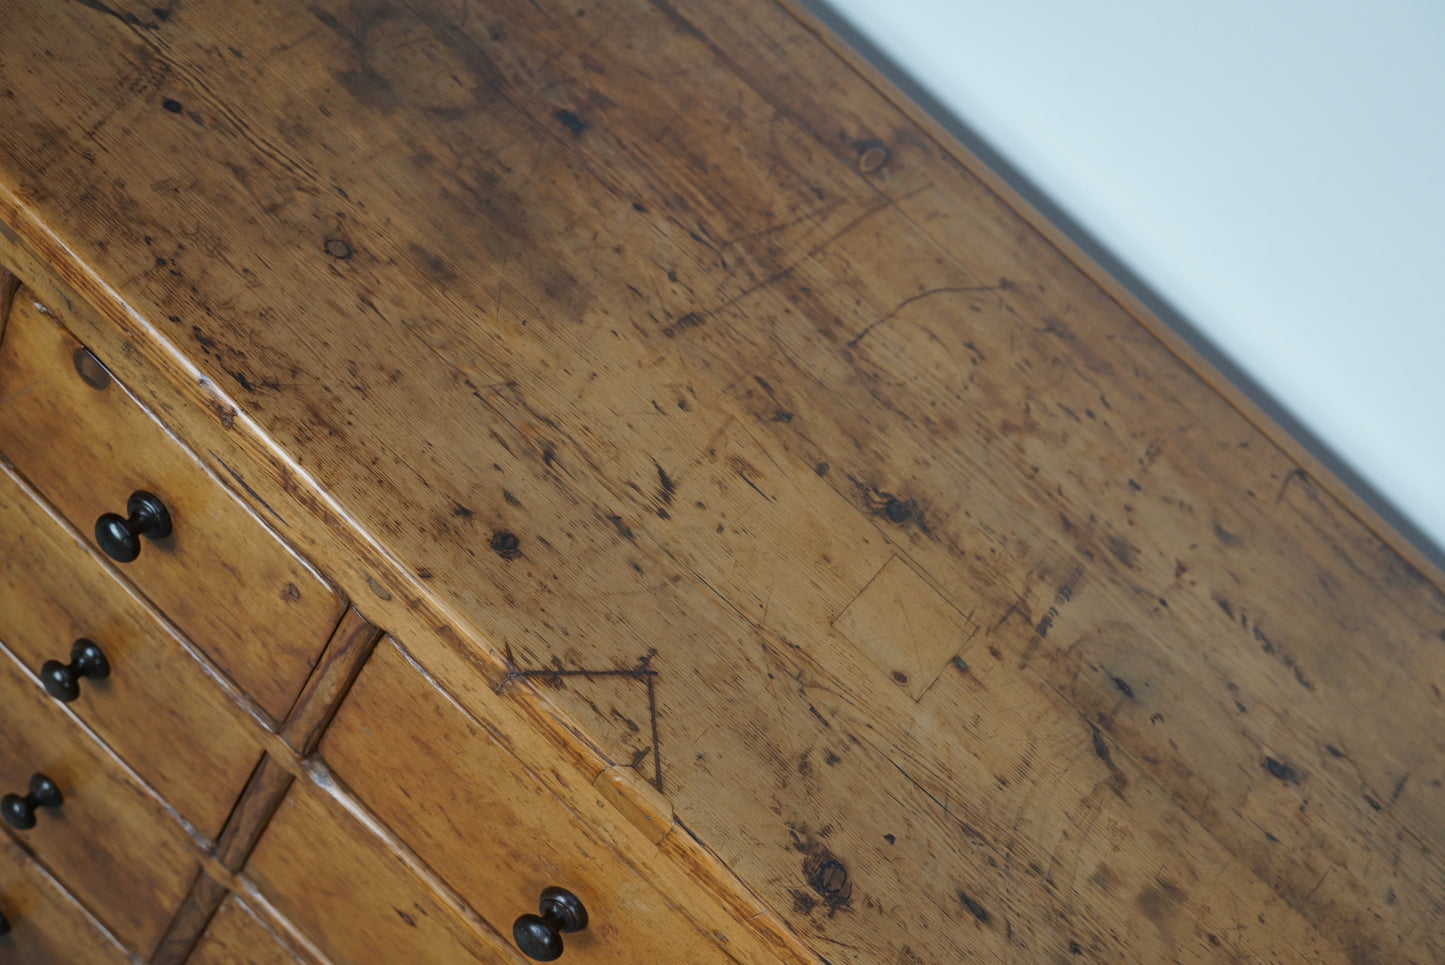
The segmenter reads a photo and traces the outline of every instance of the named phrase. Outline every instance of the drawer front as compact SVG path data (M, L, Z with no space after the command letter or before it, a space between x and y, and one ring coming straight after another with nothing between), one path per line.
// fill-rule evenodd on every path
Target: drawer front
M143 956L151 952L179 906L200 867L195 845L172 815L128 774L119 762L96 743L48 697L7 651L0 650L0 792L25 796L34 774L42 774L55 783L64 799L59 807L35 807L34 827L19 831L6 822L3 830L22 841L119 940Z
M156 620L136 595L39 505L7 469L0 465L0 641L38 676L49 660L70 665L74 640L90 639L103 655L107 672L101 680L69 673L77 692L68 705L155 790L206 836L217 835L262 753L207 672L168 629Z
M292 953L274 932L266 925L239 899L233 895L227 897L213 917L201 939L187 959L188 965L235 965L243 962L249 965L316 965L313 959L300 957Z
M537 783L525 766L469 715L430 684L393 641L380 643L340 708L322 744L322 754L339 778L496 930L509 938L519 915L536 912L540 892L551 885L565 888L581 898L590 918L586 930L564 937L568 962L626 965L648 961L722 962L731 960L712 939L695 929L685 915L586 830L583 819Z
M508 952L497 937L484 935L450 907L388 847L327 794L308 782L295 782L252 854L244 872L266 899L338 965L372 965L379 962L476 963L521 962L520 957Z
M126 514L129 494L140 489L157 495L172 519L172 535L156 541L141 538L139 554L122 571L276 720L283 719L341 614L344 602L122 388L106 370L22 290L15 301L0 349L0 452L89 540L102 514Z
M121 947L47 874L30 860L27 855L4 835L0 836L0 933L0 961L10 965L123 965L130 960Z

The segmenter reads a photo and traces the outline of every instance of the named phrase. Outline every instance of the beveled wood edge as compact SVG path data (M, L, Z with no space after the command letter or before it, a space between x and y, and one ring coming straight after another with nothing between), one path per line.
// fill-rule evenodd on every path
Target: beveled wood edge
M329 640L322 654L280 730L282 740L303 757L313 751L344 697L383 633L381 629L371 624L353 608L348 607Z
M235 879L237 889L230 892L234 901L255 918L258 922L276 941L299 961L308 965L330 965L330 960L292 923L276 909L246 879Z
M319 757L313 756L303 762L306 783L312 791L326 797L332 806L344 812L382 845L403 867L429 890L438 903L457 915L475 935L476 942L512 951L506 937L477 912L354 794L325 764ZM242 869L232 879L237 888L248 887L260 895Z
M213 858L229 871L235 871L243 865L290 787L295 776L284 760L267 753L258 764L231 813L212 851ZM293 768L299 766L296 762L291 762Z
M232 887L232 873L243 865L289 789L300 766L299 761L279 759L265 753L249 778L211 852L204 856L198 873L187 896L163 936L151 960L154 965L178 965L186 959L200 940L211 919Z
M410 653L425 649L427 662L438 661L478 679L492 694L502 694L535 736L591 783L616 762L532 681L518 677L490 636L451 606L404 566L221 390L183 356L173 343L72 252L51 228L38 219L0 172L0 255L28 286L59 297L67 314L97 336L111 329L132 358L121 360L161 375L159 391L214 420L190 429L205 432L234 458L244 457L268 497L284 503L292 524L282 537L327 570L326 579L348 597L355 608L364 598L367 620L407 639ZM825 961L704 842L676 820L657 848L715 900L718 910L746 928L780 962L820 965ZM154 387L128 379L126 389L154 412L175 413ZM300 776L298 756L275 734L266 751L295 776ZM573 794L542 771L544 784L566 801ZM212 449L180 438L193 452L221 460ZM604 831L609 847L621 855L629 848ZM218 861L213 870L228 875ZM626 813L617 815L634 828Z
M0 266L0 340L3 337L14 297L20 285L20 279L2 266Z
M873 64L798 0L773 0L926 135L946 154L954 159L1118 305L1182 363L1372 533L1439 590L1445 593L1445 570L1389 522L1368 501L1351 487L1138 297L982 159L960 142L936 117L905 94Z
M128 380L120 380L123 391L154 422L167 437L195 461L219 489L237 500L260 528L295 558L296 564L333 596L338 622L354 599L278 530L264 512L268 508L255 492L237 493L237 484L244 488L246 483L217 458L207 461L201 451L176 430L172 420L166 420L152 398ZM55 276L66 264L36 253L27 239L11 231L6 221L28 210L11 205L10 186L0 179L0 279L13 278L16 292L22 287L36 292L40 280L48 279L61 284L46 286L62 300L67 320L84 319L88 309L99 302L82 295L79 306L66 289L83 290L67 275ZM189 366L162 332L145 323L142 331L133 332L121 321L97 308L96 312L116 326L125 335L141 335L139 340L128 344L154 349L140 354L172 382L176 377L174 363L194 374L196 382L221 395L207 379ZM41 301L38 308L72 336L84 342L81 334ZM124 318L141 319L118 295L106 287ZM6 302L0 320L0 338L12 304ZM256 430L257 439L268 441L264 434ZM321 492L307 477L312 492ZM67 257L74 257L67 248L63 248ZM233 407L230 416L238 416Z
M235 872L244 864L294 780L305 772L304 759L313 749L383 632L349 606L330 638L320 661L295 702L279 737L280 744L267 751L257 765L216 840L211 856L227 871Z
M180 965L187 959L227 894L227 890L203 869L199 871L184 901L164 934L150 960L153 965Z
M594 791L611 802L619 817L657 847L657 853L689 869L695 880L708 881L736 880L735 873L674 814L668 800L627 766L612 764L600 772L591 783ZM721 909L737 922L751 928L762 945L779 954L795 955L795 949L773 936L782 933L793 935L787 924L763 901L744 888L726 901L715 891L713 897L723 904ZM390 641L405 662L428 683L442 700L483 729L493 741L501 738L491 723L482 720L448 687L429 672L405 646L394 640ZM344 803L354 800L344 780L328 768L321 754L307 760L308 774L325 776L326 786ZM630 850L613 846L616 861L637 878L655 885L643 869L633 862ZM687 909L674 903L672 907L691 925L706 934L703 921L690 915ZM558 794L562 807L581 823L583 809L575 806L572 799ZM805 946L806 962L827 965L827 959ZM623 770L632 776L608 792L606 785ZM733 961L749 961L746 950L739 950L739 959L730 947L720 949ZM350 807L364 812L364 806L356 803Z

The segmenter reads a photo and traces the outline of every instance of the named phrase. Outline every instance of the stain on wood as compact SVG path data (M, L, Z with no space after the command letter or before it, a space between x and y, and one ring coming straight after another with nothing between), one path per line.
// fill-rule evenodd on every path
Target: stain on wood
M480 720L540 756L527 762L551 792L572 801L609 765L652 769L676 816L658 848L762 924L777 956L833 961L1441 960L1445 786L1445 583L1360 519L1349 499L1239 410L957 148L832 50L813 24L768 0L511 5L504 16L463 3L264 5L256 25L236 24L219 2L195 0L164 20L139 3L55 5L21 0L0 39L9 109L0 138L0 213L18 239L3 250L38 252L100 312L83 337L118 381L158 401L196 452L219 452L288 523L287 531ZM570 670L630 667L651 651L646 705L637 679L590 680Z

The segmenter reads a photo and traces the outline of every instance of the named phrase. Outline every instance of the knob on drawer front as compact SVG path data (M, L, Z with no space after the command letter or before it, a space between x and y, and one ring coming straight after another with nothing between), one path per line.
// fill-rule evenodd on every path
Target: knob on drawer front
M7 794L0 801L0 814L8 825L18 830L28 830L36 825L36 807L57 808L63 803L63 796L54 782L43 774L37 773L32 776L29 783L29 793L22 797L14 794Z
M98 547L110 558L122 564L137 559L141 549L140 536L153 541L163 539L172 533L171 515L158 497L146 491L138 490L131 494L127 502L128 518L111 513L101 515L95 524L95 536Z
M513 935L518 948L529 957L538 961L554 961L562 955L564 948L561 934L581 931L586 928L588 920L586 910L580 899L569 891L558 887L548 887L543 890L539 903L540 915L525 914L519 917L514 924Z
M71 663L64 664L56 660L45 661L40 672L41 681L47 693L57 700L69 703L79 696L79 683L82 678L102 679L110 674L109 662L100 647L92 641L81 638L73 643L70 654Z

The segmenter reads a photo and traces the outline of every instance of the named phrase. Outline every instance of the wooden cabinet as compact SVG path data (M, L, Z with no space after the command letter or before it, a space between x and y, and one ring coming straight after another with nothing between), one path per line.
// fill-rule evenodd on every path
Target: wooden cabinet
M64 882L118 938L144 955L153 950L199 869L199 849L165 805L151 796L122 763L97 744L49 698L8 654L0 654L0 705L5 708L4 739L0 746L0 785L12 796L5 799L4 818L19 841ZM33 793L37 774L58 788L58 803L44 807L45 794Z
M501 936L468 919L433 887L428 875L402 856L324 790L304 783L289 793L252 854L245 872L263 895L302 930L313 936L334 963L348 965L392 961L424 961L466 963L523 962L521 956L508 949Z
M306 563L288 549L234 496L136 403L95 356L61 328L33 299L21 297L13 309L0 350L0 396L5 398L5 418L0 423L0 452L83 533L95 534L98 519L107 514L125 516L132 492L151 492L166 509L168 534L162 540L134 537L136 557L124 562L124 573L273 718L284 717L341 614L342 601Z
M583 898L589 926L582 933L563 939L569 960L588 963L676 960L695 963L732 961L710 933L691 922L688 910L708 900L698 893L659 891L587 827L588 812L577 813L544 787L483 721L470 716L426 677L395 643L387 640L374 652L322 742L320 753L339 780L497 931L506 936L519 915L536 913L538 898L547 887L562 887ZM608 807L599 794L588 811ZM436 747L450 748L448 755L434 754Z
M572 3L57 3L11 0L0 39L0 786L0 910L12 921L0 957L77 961L524 962L560 939L564 963L1445 962L1445 578L978 163L787 0Z
M106 567L83 543L82 538L44 508L25 485L7 469L0 466L0 641L37 678L50 663L63 663L75 692L65 705L92 729L205 838L217 835L260 758L261 745L242 727L243 713L222 697L215 675L191 654L184 639L153 612L127 583ZM103 655L105 676L94 676L94 667L71 671L76 640L88 640Z
M122 965L130 960L120 946L93 918L20 848L5 837L0 836L0 953L6 962L24 965L52 965L62 962L72 965Z

